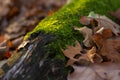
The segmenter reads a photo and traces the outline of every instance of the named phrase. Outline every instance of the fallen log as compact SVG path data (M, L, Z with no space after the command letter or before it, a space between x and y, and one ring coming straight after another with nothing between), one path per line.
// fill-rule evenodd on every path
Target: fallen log
M2 69L1 67L3 75L1 79L4 80L66 80L68 71L65 67L66 59L62 53L61 49L60 51L60 46L65 46L65 44L73 44L73 43L77 38L79 41L83 40L81 35L78 38L78 34L73 30L73 26L81 26L81 24L79 22L80 17L84 15L89 15L87 14L91 11L93 11L97 13L106 15L109 17L111 16L107 13L110 11L113 11L119 8L120 2L120 0L113 1L111 0L74 0L69 4L65 5L64 7L54 14L53 15L48 17L41 21L38 25L33 31L29 33L25 36L25 40L29 40L30 44L29 42L26 46L24 46L22 50L18 51L14 57L11 57L5 65L3 65ZM20 56L16 59L15 56ZM10 59L14 59L15 57L15 60L10 60Z

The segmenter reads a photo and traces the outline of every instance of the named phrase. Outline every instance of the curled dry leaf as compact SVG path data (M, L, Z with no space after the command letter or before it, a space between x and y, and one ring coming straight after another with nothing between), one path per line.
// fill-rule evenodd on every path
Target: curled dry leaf
M83 42L86 47L92 47L93 46L92 35L92 29L89 28L85 26L85 27L80 28L74 27L74 29L80 31L78 32L82 33L85 39L84 38Z
M96 52L97 50L95 46L93 47L89 50L88 51L86 55L88 56L89 60L93 63L101 63L103 60L101 56Z
M111 29L113 33L117 36L119 36L120 32L120 25L119 25L116 23L112 21L112 20L105 16L99 16L97 19L97 20L99 23L98 24L106 29L109 28Z

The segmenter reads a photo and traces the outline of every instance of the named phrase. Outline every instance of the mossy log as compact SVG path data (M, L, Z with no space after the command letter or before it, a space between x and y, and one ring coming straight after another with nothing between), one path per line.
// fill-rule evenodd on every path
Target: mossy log
M79 21L80 17L83 16L87 15L90 13L88 12L94 11L94 12L102 15L106 15L108 17L112 18L109 14L110 11L114 11L118 9L120 6L120 0L114 0L116 1L110 0L72 0L71 3L70 3L66 5L58 11L52 15L46 18L39 23L34 30L30 32L25 36L25 40L28 39L31 34L37 33L41 31L45 32L46 33L51 33L57 35L57 39L53 42L51 43L50 47L58 53L58 54L61 53L60 46L65 47L66 44L72 45L75 41L76 40L80 41L83 40L83 37L77 32L73 30L73 26L83 27L81 26L84 26L80 24ZM60 56L59 56L57 57L64 58Z
M74 44L72 43L76 40L80 41L82 40L82 36L78 36L79 34L75 31L73 30L73 26L77 26L82 27L82 26L79 22L80 17L84 15L89 15L87 14L91 11L95 11L93 12L98 13L110 17L110 14L109 16L108 12L113 11L119 8L120 6L120 0L77 0L72 0L72 2L66 5L58 11L57 12L41 21L34 30L30 32L25 36L25 40L28 39L29 39L31 43L26 46L23 50L18 53L18 54L21 53L21 57L12 64L12 66L10 66L7 64L4 65L2 69L3 70L5 74L2 78L2 80L66 80L66 75L67 70L66 70L64 62L65 62L65 58L62 53L60 49L60 47L62 47L66 45L67 44ZM36 37L39 40L37 41L36 42Z

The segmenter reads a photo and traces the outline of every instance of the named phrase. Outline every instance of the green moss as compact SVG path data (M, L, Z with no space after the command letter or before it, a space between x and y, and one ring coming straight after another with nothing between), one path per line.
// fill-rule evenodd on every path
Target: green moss
M93 12L98 13L104 15L108 15L106 16L110 17L108 13L110 11L112 11L118 9L120 6L120 0L113 0L115 1L111 0L72 0L72 2L70 4L66 5L61 9L55 13L53 15L46 18L39 23L33 31L28 33L25 37L26 40L30 35L40 31L43 31L47 33L53 33L59 36L60 37L56 40L57 41L53 43L55 44L53 49L58 48L58 42L60 45L71 44L76 40L76 39L80 41L81 40L83 39L79 36L78 38L78 34L72 29L73 26L77 26L82 27L79 22L80 17L84 15L88 15L90 11L95 11Z

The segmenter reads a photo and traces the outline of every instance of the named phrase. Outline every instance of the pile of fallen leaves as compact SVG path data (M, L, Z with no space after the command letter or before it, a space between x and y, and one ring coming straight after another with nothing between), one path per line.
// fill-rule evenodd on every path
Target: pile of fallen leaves
M120 78L120 26L116 23L114 22L110 19L108 17L96 14L93 12L89 12L91 13L87 16L85 16L81 17L80 22L81 24L85 25L85 26L81 28L75 27L74 26L74 30L78 30L79 32L83 34L84 38L83 42L84 46L83 48L80 43L77 41L75 42L75 46L66 45L66 50L62 49L63 54L68 58L69 58L68 63L67 61L67 66L73 66L74 70L74 72L73 73L68 75L68 80L119 80ZM80 66L75 66L78 65Z

